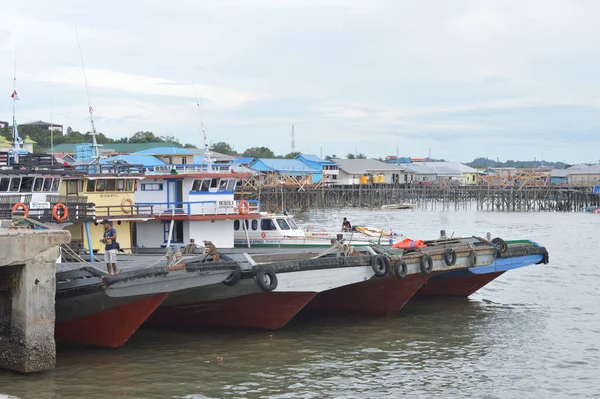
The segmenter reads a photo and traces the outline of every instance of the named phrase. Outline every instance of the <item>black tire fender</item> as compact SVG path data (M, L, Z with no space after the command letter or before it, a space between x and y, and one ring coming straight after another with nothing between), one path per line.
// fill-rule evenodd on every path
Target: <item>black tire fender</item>
M395 276L403 280L406 276L408 271L406 262L402 259L398 259L394 264L393 268L393 272Z
M420 269L423 274L427 275L431 274L433 267L433 260L431 256L427 254L423 254L421 258L420 259Z
M373 271L376 276L381 277L388 275L389 271L389 260L384 256L374 255L371 259L371 266Z
M278 286L278 281L276 273L270 268L265 267L259 269L256 274L255 280L260 289L265 292L269 292L274 290Z
M447 266L452 266L456 264L457 256L456 251L452 248L447 248L444 252L444 260Z
M502 238L497 237L491 240L491 242L499 248L500 252L500 253L504 253L508 249L508 245L507 244Z
M223 284L224 284L228 286L233 286L237 284L240 281L242 273L241 267L238 265L234 271L224 280L223 279Z

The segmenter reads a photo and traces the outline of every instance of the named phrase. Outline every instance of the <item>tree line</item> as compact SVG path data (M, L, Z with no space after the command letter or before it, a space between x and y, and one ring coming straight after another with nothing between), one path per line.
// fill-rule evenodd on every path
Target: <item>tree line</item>
M264 146L258 147L251 147L242 152L236 152L228 142L218 142L211 145L209 148L212 151L227 155L256 158L274 158L293 159L301 153L299 152L293 152L283 155L277 155L270 149ZM367 157L363 153L355 154L350 153L346 155L346 159L366 159ZM323 158L330 160L333 159L339 159L338 155L328 155Z

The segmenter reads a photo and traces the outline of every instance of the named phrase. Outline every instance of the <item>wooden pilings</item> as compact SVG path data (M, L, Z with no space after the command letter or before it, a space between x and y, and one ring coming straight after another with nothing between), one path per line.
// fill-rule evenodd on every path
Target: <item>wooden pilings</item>
M590 189L569 189L562 187L495 188L480 186L463 186L451 187L421 186L399 187L391 185L356 185L352 186L318 187L263 187L258 190L249 190L247 186L238 196L245 199L257 199L261 201L261 210L273 212L290 211L301 211L316 208L349 207L362 207L377 208L382 205L404 202L416 203L420 208L434 208L440 206L457 208L470 208L493 211L584 211L587 207L600 205L598 195L592 194Z

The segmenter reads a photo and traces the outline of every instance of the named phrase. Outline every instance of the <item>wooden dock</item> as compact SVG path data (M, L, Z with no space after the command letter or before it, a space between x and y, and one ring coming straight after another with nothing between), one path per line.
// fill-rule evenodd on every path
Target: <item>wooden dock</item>
M318 208L353 207L378 208L385 204L404 202L416 203L419 208L434 208L438 206L446 206L458 208L471 208L492 211L554 211L575 212L584 211L587 207L600 205L599 196L593 194L589 188L541 187L505 188L494 188L482 186L460 186L454 187L418 186L403 188L391 185L356 185L339 187L262 187L255 190L245 187L238 194L239 198L260 200L262 211L279 212L283 210L295 212Z

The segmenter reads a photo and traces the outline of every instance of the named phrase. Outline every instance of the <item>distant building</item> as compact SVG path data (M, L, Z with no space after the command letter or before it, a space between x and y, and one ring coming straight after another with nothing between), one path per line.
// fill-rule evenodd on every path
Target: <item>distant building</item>
M315 155L309 154L300 154L294 158L300 161L312 168L316 170L322 170L321 177L319 177L318 174L313 175L313 183L316 183L322 180L326 184L335 184L337 180L339 173L339 166L334 162L330 160L323 159Z
M413 179L414 172L404 167L395 164L391 164L372 159L336 159L332 160L338 165L339 172L335 185L381 184L409 184Z
M9 126L9 122L1 121L0 122L0 128L5 128Z
M51 130L63 132L63 126L59 124L57 124L46 122L40 120L33 122L20 124L20 126L36 126L44 130L50 131Z

